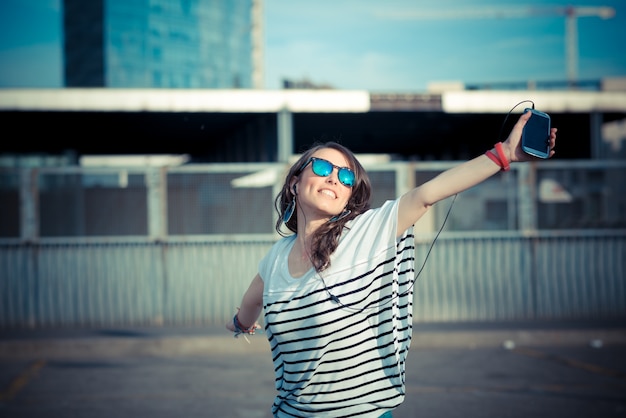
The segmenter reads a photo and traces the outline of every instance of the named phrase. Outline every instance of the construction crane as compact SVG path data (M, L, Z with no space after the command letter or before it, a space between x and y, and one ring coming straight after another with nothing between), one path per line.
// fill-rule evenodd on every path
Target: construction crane
M566 69L568 80L573 85L578 79L578 36L577 19L583 17L598 17L604 19L609 19L615 16L615 9L607 6L573 6L531 6L527 7L474 9L447 11L413 11L379 12L378 15L404 20L467 19L502 18L520 18L546 16L565 16L565 43Z

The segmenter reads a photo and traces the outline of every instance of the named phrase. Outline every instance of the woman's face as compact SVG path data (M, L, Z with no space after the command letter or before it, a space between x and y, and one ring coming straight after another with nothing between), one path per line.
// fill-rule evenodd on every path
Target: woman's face
M315 174L312 169L311 161L305 168L296 183L298 200L299 206L309 220L316 218L326 218L340 214L345 208L349 200L352 193L351 188L342 184L338 179L338 169L334 168L330 175L326 177L322 177ZM331 162L334 166L351 168L348 159L339 151L332 148L324 148L315 152L312 156L318 158Z

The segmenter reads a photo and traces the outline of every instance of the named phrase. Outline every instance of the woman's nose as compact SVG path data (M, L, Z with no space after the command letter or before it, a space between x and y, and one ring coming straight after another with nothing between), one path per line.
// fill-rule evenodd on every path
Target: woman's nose
M327 180L327 182L329 182L333 184L337 184L338 182L338 169L333 168L332 172L328 175Z

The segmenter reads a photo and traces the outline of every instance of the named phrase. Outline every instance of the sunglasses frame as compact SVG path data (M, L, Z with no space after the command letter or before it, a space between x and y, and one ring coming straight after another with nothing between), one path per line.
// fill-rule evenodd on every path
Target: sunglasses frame
M315 157L310 157L301 167L296 174L299 175L310 163L314 174L320 177L328 177L336 167L337 171L337 177L340 183L346 187L352 188L355 184L356 180L356 176L353 170L348 167L340 167L333 164L329 161L321 158ZM331 168L330 172L325 175L320 174L314 170L316 161L319 161L323 163L328 164ZM351 173L352 177L352 184L346 184L342 179L342 171Z

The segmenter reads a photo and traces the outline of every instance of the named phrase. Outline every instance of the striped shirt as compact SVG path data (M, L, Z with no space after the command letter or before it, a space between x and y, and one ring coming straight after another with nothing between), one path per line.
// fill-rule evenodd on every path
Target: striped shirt
M299 278L291 277L288 270L288 255L295 242L295 235L279 240L259 265L259 273L264 281L264 300L265 325L273 356L277 394L272 409L276 417L377 417L401 404L405 393L405 363L411 338L414 267L414 242L411 228L396 239L398 200L386 202L382 207L370 210L349 222L331 259L331 267L320 273L311 270Z

